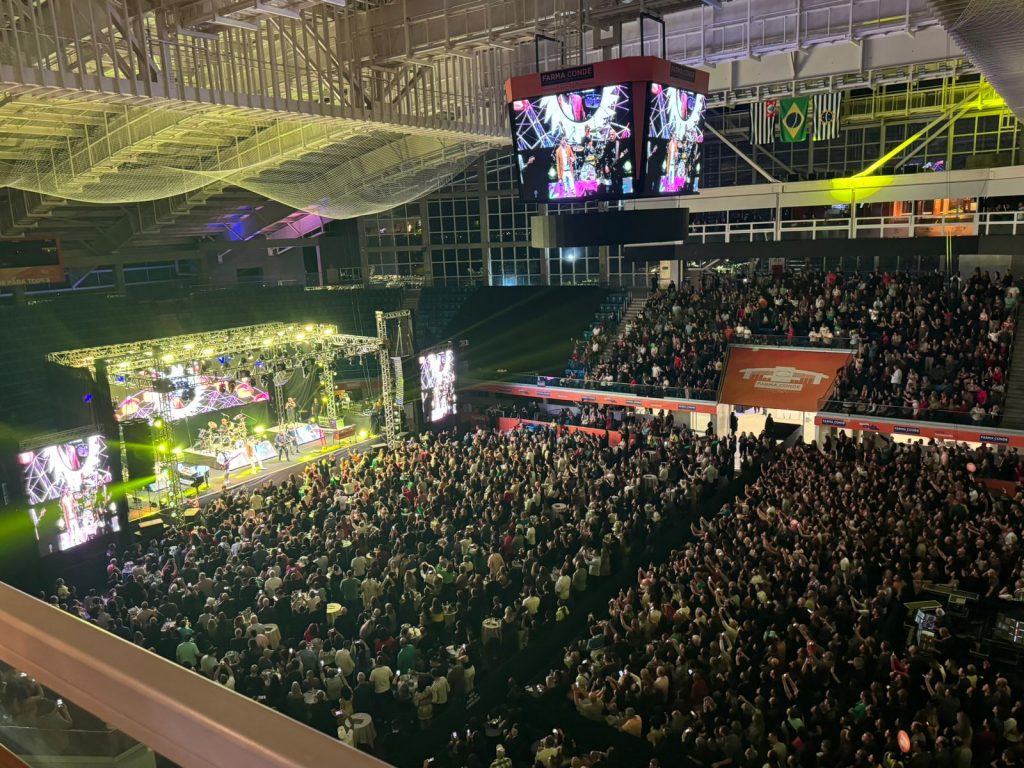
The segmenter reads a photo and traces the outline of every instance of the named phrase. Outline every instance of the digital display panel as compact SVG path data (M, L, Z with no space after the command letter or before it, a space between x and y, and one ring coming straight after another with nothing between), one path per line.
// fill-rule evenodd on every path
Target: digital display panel
M553 203L597 199L612 199L632 195L634 191L633 114L632 87L627 83L513 101L509 106L522 199L528 202Z
M647 90L647 129L644 144L645 161L642 196L662 196L696 194L699 190L704 135L703 130L706 96L680 88L650 83Z
M432 422L438 421L456 413L455 366L454 352L450 349L445 349L419 356L421 390L424 418Z
M31 517L40 551L44 555L69 549L120 529L116 508L107 489L112 480L107 443L102 435L95 435L19 454Z
M160 410L160 398L167 397L166 409L170 421L176 421L197 415L269 400L269 393L247 380L237 380L198 373L191 367L171 366L169 370L158 375L169 382L171 391L163 394L151 388L130 387L123 377L115 377L114 394L116 402L115 417L120 421L127 419L141 419L152 420ZM135 383L139 380L133 378L131 382Z

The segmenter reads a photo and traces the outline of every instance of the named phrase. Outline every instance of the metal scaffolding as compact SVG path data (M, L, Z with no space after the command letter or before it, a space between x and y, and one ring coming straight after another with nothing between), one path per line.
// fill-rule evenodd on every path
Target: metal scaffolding
M378 353L381 371L382 394L384 413L385 438L389 447L394 447L397 442L400 422L400 418L396 412L395 388L396 384L389 349L387 327L388 321L409 319L412 315L408 309L388 312L379 311L375 312L377 336L381 343Z
M283 412L284 383L273 368L280 364L294 368L311 359L317 365L325 402L321 415L334 428L338 417L334 380L334 361L339 356L355 356L378 353L382 374L385 437L389 446L394 446L399 431L395 410L396 392L388 351L387 321L411 317L408 310L396 312L377 312L378 337L341 334L332 324L271 323L50 353L48 361L69 367L90 369L94 373L105 368L111 390L127 382L156 392L151 434L154 456L160 473L166 477L165 507L178 508L184 505L185 497L176 465L178 459L171 426L170 393L161 391L161 367L198 361L219 362L218 374L225 376L253 370L255 357L272 372L279 422ZM122 458L127 456L123 432L119 429Z

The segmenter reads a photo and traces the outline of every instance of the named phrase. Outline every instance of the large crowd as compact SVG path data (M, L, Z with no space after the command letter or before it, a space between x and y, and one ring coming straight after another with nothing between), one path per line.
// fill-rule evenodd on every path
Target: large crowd
M991 424L1001 416L1019 290L1012 276L976 272L967 279L936 272L924 274L885 273L845 276L835 272L737 278L711 276L653 292L637 319L626 324L610 352L592 363L583 377L602 386L628 385L641 393L704 397L717 391L727 344L772 339L776 342L852 349L854 355L837 384L829 409L858 413Z
M505 704L457 731L431 768L623 768L631 766L934 768L1024 765L1021 678L977 649L956 611L928 609L923 632L904 604L931 598L927 585L940 582L979 595L968 607L976 622L1024 600L1024 569L1020 549L1024 496L991 492L982 479L1022 482L1024 462L1014 450L835 439L775 452L772 437L689 429L672 417L589 404L561 409L523 400L503 414L565 426L614 428L623 439L614 446L603 436L529 424L504 433L493 428L424 433L392 449L324 457L285 479L224 492L191 520L149 541L109 551L105 588L83 592L60 580L47 598L58 607L348 743L367 746L354 715L370 713L384 754L470 702L481 685L506 691ZM1019 291L1011 277L828 273L739 280L717 278L656 291L607 357L586 374L609 384L633 384L654 393L678 387L686 397L717 387L726 345L762 335L853 350L831 406L847 411L919 417L946 410L983 424L999 416ZM559 628L583 627L541 683L495 679L495 670ZM65 714L36 702L40 692L14 680L5 709L70 724ZM647 562L600 611L589 598L671 537L677 549ZM740 472L761 465L760 475L714 514L701 504ZM538 711L561 713L542 733L536 730Z
M714 439L673 424L671 416L649 418L654 426L629 432L616 448L595 435L557 434L551 429L451 432L408 440L397 449L321 460L281 483L224 493L204 510L200 520L112 556L107 567L108 589L81 594L71 584L57 583L50 602L327 733L354 741L353 713L371 713L380 739L424 727L453 700L463 703L473 691L477 673L528 645L532 635L569 618L580 595L622 567L626 553L657 539L666 521L712 492L736 472L737 437ZM741 452L747 460L766 446L745 435Z
M631 758L575 743L569 721L540 741L534 754L516 745L514 765L640 765L671 765L775 767L790 766L1007 766L1024 764L1020 730L1024 709L1016 667L974 653L961 619L942 609L929 612L932 623L908 638L907 625L917 618L904 603L931 598L923 589L930 582L953 585L981 596L971 610L980 616L1024 600L1024 580L1019 535L1024 518L1020 497L992 496L970 470L993 452L890 444L871 448L841 437L822 446L802 445L789 449L733 502L693 527L693 539L663 562L640 567L634 583L610 601L607 615L590 618L590 631L567 648L563 662L546 677L544 696L572 702L578 719L600 724L632 738ZM502 734L515 744L515 727ZM510 748L502 742L498 765Z

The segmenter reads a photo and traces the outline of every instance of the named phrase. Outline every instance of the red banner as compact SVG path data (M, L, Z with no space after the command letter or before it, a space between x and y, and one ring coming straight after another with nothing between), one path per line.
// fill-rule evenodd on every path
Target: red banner
M626 394L611 394L600 391L561 387L544 387L536 385L488 383L474 386L473 390L492 392L497 394L510 395L575 403L635 407L673 411L712 414L716 413L716 402L634 396Z
M815 418L815 425L822 427L829 427L890 435L901 435L914 438L972 442L998 446L1024 448L1024 433L1016 430L994 429L919 421L899 420L892 420L837 414L818 414Z
M719 402L737 405L785 409L808 412L817 412L820 403L835 386L836 375L847 363L851 356L851 351L829 351L787 347L758 347L730 346Z
M20 285L40 283L62 283L65 278L63 266L33 266L26 267L0 268L0 285Z

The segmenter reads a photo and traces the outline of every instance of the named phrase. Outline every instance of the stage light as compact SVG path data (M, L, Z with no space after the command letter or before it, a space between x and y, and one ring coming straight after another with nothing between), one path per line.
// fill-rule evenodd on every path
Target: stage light
M265 364L263 360L256 360L255 365L258 368L263 368Z
M327 336L331 336L335 333L333 328L327 327L322 330L322 335L326 337Z
M306 336L307 335L303 332L299 332L295 337L297 341L301 341L305 340Z
M208 357L213 354L212 353L212 348L207 347L202 350L202 354L204 357Z
M262 346L265 347L269 347L272 343L272 339L268 338L264 338L262 341Z
M166 443L160 443L157 447L158 452L163 453L167 452L167 447L168 447Z
M154 356L154 352L151 350L146 350L145 355L148 357L152 357Z
M328 397L325 396L321 398L321 402L326 404L328 401Z
M183 448L179 446L177 446L172 449L172 454L179 456L183 454Z
M86 393L83 398L83 402L87 404L92 402L93 397L91 393Z
M112 512L116 512L117 511L117 507L116 503L112 502L108 505L108 509Z
M160 418L156 418L153 422L153 427L157 429L161 429L164 425L164 421Z
M264 425L257 425L254 429L255 434L262 434L266 431L264 430L266 429Z
M114 380L118 383L124 384L126 381L126 377L122 375L117 375Z
M226 365L228 361L228 360L227 356L222 355L217 358L218 362L222 365Z
M313 330L314 326L315 325L309 324L308 324L304 326L304 330L307 332L311 332Z
M366 439L368 436L368 431L364 429L359 432L359 438L362 439Z
M190 343L187 343L183 345L183 349L186 350L190 351L194 348L194 344Z
M161 356L161 360L166 363L169 363L173 361L174 357L171 353L166 353Z

